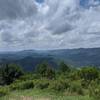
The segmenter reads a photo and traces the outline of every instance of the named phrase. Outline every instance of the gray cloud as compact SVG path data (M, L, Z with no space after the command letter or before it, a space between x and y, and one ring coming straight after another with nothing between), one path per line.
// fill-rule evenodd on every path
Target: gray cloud
M98 1L90 0L89 0L88 4L89 8L82 7L82 5L80 5L80 0L45 0L44 3L40 4L38 3L34 0L0 0L0 49L6 49L6 47L12 50L21 49L29 49L31 48L42 49L69 48L89 47L100 47L100 6Z
M9 33L2 33L1 35L2 41L4 41L8 43L10 43L14 40L12 40L13 38L11 34Z
M0 0L0 19L9 19L7 18L12 19L14 19L22 17L25 17L33 15L34 12L35 14L37 9L35 4L33 4L35 3L31 1L33 0L29 0L27 3L27 0Z
M73 25L72 27L69 23L58 23L57 25L56 23L56 28L54 24L51 24L48 29L53 31L51 32L54 34L65 34L65 32L71 31L73 29Z

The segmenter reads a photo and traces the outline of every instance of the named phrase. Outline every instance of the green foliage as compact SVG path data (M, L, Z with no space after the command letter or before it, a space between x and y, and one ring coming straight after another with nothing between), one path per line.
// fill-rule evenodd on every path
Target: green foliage
M92 81L89 87L89 96L94 98L94 100L99 100L100 98L100 85L99 85L94 81Z
M52 68L48 67L45 74L48 79L52 79L55 78L55 72Z
M92 99L88 96L86 95L87 96L74 95L70 95L68 96L60 92L60 93L55 91L51 91L46 89L46 90L32 89L28 90L24 90L11 92L10 94L4 97L1 97L0 100L94 100Z
M82 87L80 83L81 82L75 81L70 84L69 92L74 93L76 93L80 95L84 95L84 92Z
M10 87L11 90L22 90L34 88L34 82L32 81L22 81L24 82L15 83L11 84Z
M61 62L60 65L60 69L58 70L62 73L65 73L70 71L70 69L68 65L63 62Z
M62 91L66 90L69 86L69 83L67 81L61 80L54 80L56 81L52 81L50 84L49 89L52 89L58 91Z
M80 77L78 73L78 70L74 69L76 70L74 70L69 73L69 77L67 77L73 81L74 80L80 80Z
M41 76L37 74L33 74L29 73L30 74L27 73L23 75L17 80L26 81L28 80L26 79L30 80L39 79L40 77Z
M23 73L22 69L18 66L14 64L10 64L8 65L7 63L6 65L2 67L2 73L1 77L2 75L2 80L3 80L5 84L9 85L10 84L17 79L22 75L23 75Z
M9 88L7 87L0 87L0 97L3 96L7 95L9 92Z
M33 83L35 83L35 88L40 89L47 89L49 85L49 80L37 80Z
M82 79L81 82L81 86L86 89L89 87L90 83L90 82L91 81L87 80Z
M86 67L78 69L76 68L71 68L63 62L60 65L60 69L58 71L53 70L48 64L44 63L38 65L36 71L37 72L27 73L23 72L20 68L20 67L14 64L5 65L2 69L1 67L2 70L0 70L0 78L1 82L3 78L4 83L8 86L10 91L19 90L23 90L25 91L27 89L34 90L32 89L43 91L47 90L56 92L57 93L62 93L62 94L66 93L66 95L91 95L89 96L95 99L93 100L99 100L100 96L100 70L95 68L96 67ZM0 87L0 96L2 96L6 95L9 91L7 89L3 88Z
M45 77L45 76L48 66L46 63L41 63L43 64L39 64L37 67L36 72L39 74L43 77Z
M51 67L50 68L48 64L44 63L38 65L36 70L37 74L38 74L43 77L45 77L49 79L53 79L55 76L55 72Z
M94 80L99 77L99 75L98 70L94 67L85 67L81 69L79 73L79 74L82 79L88 80L92 81L90 80Z

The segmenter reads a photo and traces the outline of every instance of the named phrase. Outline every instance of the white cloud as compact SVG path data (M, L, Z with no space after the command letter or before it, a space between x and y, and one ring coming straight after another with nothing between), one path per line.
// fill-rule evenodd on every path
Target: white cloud
M100 12L100 8L99 1L91 0L89 0L88 4L89 8L86 8L81 5L80 4L80 0L45 0L44 3L39 4L34 0L0 0L0 50L4 49L9 48L9 50L23 49L32 49L30 48L37 49L46 49L65 48L74 48L85 47L83 48L90 47L100 47Z

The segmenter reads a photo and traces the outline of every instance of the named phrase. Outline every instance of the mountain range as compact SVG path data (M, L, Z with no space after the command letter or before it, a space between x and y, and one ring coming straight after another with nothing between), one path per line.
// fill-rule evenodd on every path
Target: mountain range
M81 48L77 49L68 49L52 50L28 50L18 51L0 52L0 64L7 63L15 63L23 67L23 69L28 70L26 71L34 70L35 67L39 64L43 62L48 62L49 65L55 68L57 68L58 67L60 62L63 61L66 63L75 67L92 66L94 66L99 67L100 65L100 48Z

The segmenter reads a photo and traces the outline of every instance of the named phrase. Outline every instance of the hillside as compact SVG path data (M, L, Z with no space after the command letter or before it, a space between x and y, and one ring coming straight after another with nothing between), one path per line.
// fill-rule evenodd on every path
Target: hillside
M62 61L63 60L67 63L73 65L77 67L92 65L93 66L98 66L99 68L100 62L100 48L91 48L85 49L82 48L78 49L70 49L54 50L28 50L12 52L0 52L0 64L5 63L15 63L20 65L26 70L30 70L34 69L36 65L43 62L47 62L52 66L58 67L58 61Z

